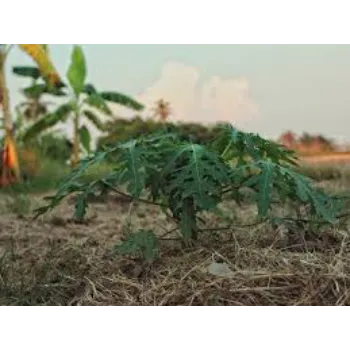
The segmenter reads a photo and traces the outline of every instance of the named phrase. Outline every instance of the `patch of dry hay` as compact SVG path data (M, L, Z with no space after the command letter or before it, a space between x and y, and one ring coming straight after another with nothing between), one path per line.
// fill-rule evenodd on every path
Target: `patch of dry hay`
M78 225L68 219L69 205L34 223L24 219L19 219L12 215L3 216L0 223L0 305L7 305L350 305L350 243L348 235L341 231L326 232L322 235L301 240L297 237L289 237L264 225L256 228L235 229L229 234L220 233L221 237L216 237L210 232L206 232L195 247L185 249L176 241L161 241L161 257L152 265L133 258L123 258L110 254L112 246L120 239L124 220L128 214L129 203L95 204L90 213L90 218L87 225ZM137 226L151 225L167 229L165 219L154 209L140 205L133 214L132 221ZM213 261L225 261L234 273L231 278L220 278L209 274L205 268Z

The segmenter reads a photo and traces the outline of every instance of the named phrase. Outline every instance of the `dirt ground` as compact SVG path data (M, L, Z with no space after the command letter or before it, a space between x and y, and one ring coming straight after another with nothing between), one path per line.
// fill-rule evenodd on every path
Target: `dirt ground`
M316 236L287 232L263 224L252 227L237 226L226 232L203 232L198 243L191 248L183 248L175 235L161 242L159 259L152 264L130 257L123 257L113 254L113 246L121 240L129 219L133 228L150 228L160 235L174 227L156 207L136 205L131 208L127 201L111 196L107 203L94 203L89 210L86 222L80 225L72 220L72 205L69 201L57 209L33 222L30 214L22 215L6 212L6 206L2 208L0 223L0 305L350 305L350 240L345 228L329 229ZM207 268L213 262L228 264L232 274L228 277L218 277L209 273ZM256 210L249 208L237 216L249 221ZM37 206L41 196L31 196L32 206ZM221 226L213 218L209 226Z

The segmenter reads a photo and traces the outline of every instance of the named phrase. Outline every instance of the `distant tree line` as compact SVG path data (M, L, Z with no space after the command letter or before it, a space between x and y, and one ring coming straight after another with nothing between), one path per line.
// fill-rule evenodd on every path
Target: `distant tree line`
M278 142L282 144L286 147L294 150L301 154L311 154L327 152L332 152L338 150L335 144L332 139L327 138L322 135L313 135L306 132L299 136L290 131L289 131L282 134L279 139Z
M195 143L203 144L214 138L217 135L220 124L216 124L212 126L207 126L195 123L184 123L158 122L153 119L143 119L138 116L131 119L116 119L106 124L104 129L108 130L108 134L99 138L97 142L97 149L101 149L103 147L115 144L117 142L121 142L144 135L162 130L166 130L177 134L185 140L189 140Z

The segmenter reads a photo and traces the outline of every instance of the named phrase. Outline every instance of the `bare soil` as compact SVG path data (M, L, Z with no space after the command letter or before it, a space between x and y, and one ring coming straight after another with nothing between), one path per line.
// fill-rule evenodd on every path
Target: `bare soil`
M113 254L113 246L121 240L126 229L125 223L129 217L133 228L152 228L160 236L174 227L157 208L140 204L131 208L128 201L111 196L106 203L94 203L90 209L85 223L79 224L72 220L72 202L68 201L53 212L32 222L30 214L23 217L7 212L3 207L0 222L0 305L350 305L350 240L346 228L329 229L317 235L311 235L306 232L289 232L262 224L254 227L245 227L241 224L250 221L255 213L254 207L238 213L241 219L240 225L229 231L203 232L199 241L192 247L186 248L173 238L161 242L159 259L151 265L135 257L123 257ZM206 269L212 261L227 263L234 274L227 278L210 275ZM209 226L223 226L220 222L207 220ZM40 198L32 196L30 201L36 205L40 202Z

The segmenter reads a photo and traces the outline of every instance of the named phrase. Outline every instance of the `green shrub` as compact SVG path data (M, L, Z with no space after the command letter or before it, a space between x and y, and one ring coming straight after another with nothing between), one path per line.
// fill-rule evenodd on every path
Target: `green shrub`
M171 123L160 123L153 120L144 120L138 117L136 117L130 120L122 119L117 119L107 124L105 128L108 132L108 135L99 138L97 144L97 149L101 150L105 147L113 147L113 145L119 142L124 142L131 139L134 139L157 132L166 131L170 133L176 133L181 140L190 141L194 143L205 144L215 137L217 130L217 126L213 128L194 123L181 123L177 124Z

